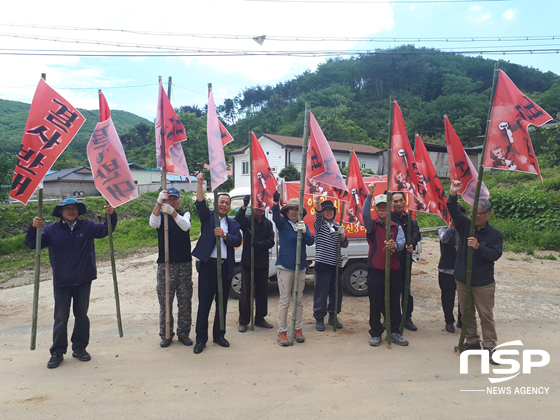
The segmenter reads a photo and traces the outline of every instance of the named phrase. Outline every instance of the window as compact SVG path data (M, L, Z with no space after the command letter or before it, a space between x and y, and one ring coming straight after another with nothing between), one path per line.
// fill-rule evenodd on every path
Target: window
M248 161L244 161L243 163L242 161L242 175L248 175L249 173L249 163Z
M337 160L337 164L342 168L345 168L346 166L346 161Z
M366 164L367 163L363 162L361 163L360 164L360 168L362 169L366 169Z

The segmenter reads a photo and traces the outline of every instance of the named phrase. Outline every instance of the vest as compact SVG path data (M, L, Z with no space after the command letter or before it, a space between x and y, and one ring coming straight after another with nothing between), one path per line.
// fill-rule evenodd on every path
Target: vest
M375 218L372 231L367 233L367 238L369 245L368 267L383 270L385 269L386 251L383 250L386 239L386 230L384 225L377 219ZM396 252L390 255L390 270L399 270L400 266ZM398 225L391 221L391 238L395 241L398 231Z
M179 227L172 216L168 216L168 221L169 261L171 263L192 262L191 251L190 229L185 232ZM159 250L157 263L165 263L164 230L164 222L163 213L160 214L161 222L160 227L157 229L158 233L158 248ZM179 215L183 216L186 212L181 210L176 210Z

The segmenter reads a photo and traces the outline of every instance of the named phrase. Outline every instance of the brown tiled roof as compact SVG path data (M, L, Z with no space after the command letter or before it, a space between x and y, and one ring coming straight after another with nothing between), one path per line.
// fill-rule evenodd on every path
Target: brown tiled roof
M365 154L378 154L382 150L374 146L362 144L328 141L329 144L334 152L349 152L352 148L356 153ZM286 147L293 148L302 148L303 139L300 137L294 137L270 134L263 133L261 136L269 139ZM244 153L248 146L244 146L228 154L239 154Z

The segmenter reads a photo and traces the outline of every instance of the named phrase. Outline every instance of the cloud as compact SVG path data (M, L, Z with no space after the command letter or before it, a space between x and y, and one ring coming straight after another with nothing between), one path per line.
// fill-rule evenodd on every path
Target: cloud
M491 18L491 12L482 13L482 7L479 5L472 5L466 10L470 13L467 14L468 18L475 22L479 22L483 21L488 20Z
M518 11L515 9L509 9L501 16L507 20L511 20L515 19L516 15Z

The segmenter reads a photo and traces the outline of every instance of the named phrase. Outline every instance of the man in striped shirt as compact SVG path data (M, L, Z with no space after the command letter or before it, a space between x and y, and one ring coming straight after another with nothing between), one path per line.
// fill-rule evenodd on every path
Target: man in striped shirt
M315 233L316 256L314 269L315 273L313 316L316 320L316 331L325 331L324 316L329 313L328 324L334 325L335 298L336 266L339 235L341 247L347 248L348 242L345 233L344 227L335 222L336 208L331 200L322 201L322 196L314 195L316 212L314 225ZM342 294L342 259L339 251L338 254L339 268L337 314L341 312ZM337 321L337 328L341 329L343 325Z

